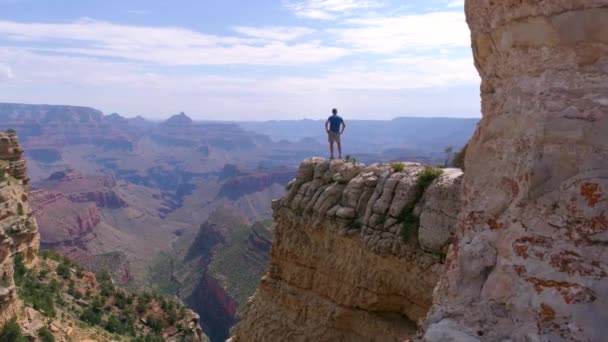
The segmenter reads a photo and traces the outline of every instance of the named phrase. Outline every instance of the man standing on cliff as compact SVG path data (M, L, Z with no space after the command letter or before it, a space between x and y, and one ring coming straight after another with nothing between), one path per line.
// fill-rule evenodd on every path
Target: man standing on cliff
M331 155L331 159L334 159L334 143L337 143L338 151L340 160L342 157L341 134L345 131L346 125L341 117L337 115L338 111L334 108L332 111L332 116L329 117L325 124L326 132L327 130L330 151Z

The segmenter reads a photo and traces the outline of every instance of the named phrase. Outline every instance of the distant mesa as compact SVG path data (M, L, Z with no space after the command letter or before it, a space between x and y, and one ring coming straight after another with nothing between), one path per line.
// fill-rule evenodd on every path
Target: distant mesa
M0 122L11 122L30 125L37 124L45 125L50 124L64 124L68 123L87 124L91 124L98 125L103 119L103 115L101 111L88 107L57 105L34 105L26 104L0 103Z
M119 114L117 113L113 113L108 115L104 118L108 121L115 124L124 124L128 123L128 120Z
M126 119L130 126L142 128L148 128L156 125L157 124L153 122L146 119L140 115L135 116L137 117Z
M145 119L145 118L140 115L137 115L137 116L131 119L129 119L129 121L137 123L145 123L149 121Z
M226 164L220 173L219 178L220 181L226 179L245 175L246 173L239 169L237 165L231 164Z
M72 169L67 169L69 170L60 171L53 173L49 178L49 180L58 181L66 181L83 178L82 174Z
M187 126L192 124L193 120L183 112L180 113L172 116L168 119L163 122L163 125L170 126Z

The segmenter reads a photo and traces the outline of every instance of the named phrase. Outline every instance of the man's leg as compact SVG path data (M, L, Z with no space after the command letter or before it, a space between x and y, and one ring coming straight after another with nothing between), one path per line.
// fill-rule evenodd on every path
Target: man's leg
M333 142L334 141L330 142L329 146L330 152L330 158L334 159L334 144Z
M342 152L341 141L338 141L337 144L338 147L339 159L342 159Z

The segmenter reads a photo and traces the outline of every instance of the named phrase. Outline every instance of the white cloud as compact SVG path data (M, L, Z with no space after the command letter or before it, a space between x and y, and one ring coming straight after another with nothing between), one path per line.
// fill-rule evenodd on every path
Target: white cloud
M131 14L142 15L149 14L150 12L149 10L139 9L134 9L132 10L127 10L126 12Z
M232 28L237 32L246 36L271 41L281 41L285 42L294 40L311 34L315 32L315 30L305 27L242 27L241 26Z
M348 28L338 29L331 29L330 32L337 34L337 40L358 51L378 53L393 53L404 50L416 50L465 47L470 46L469 29L466 24L464 14L460 12L433 12L424 14L414 14L391 17L363 18L350 19L346 21Z
M178 27L152 27L121 25L87 19L69 23L52 24L0 21L0 101L40 103L63 103L94 106L104 110L161 116L183 109L210 119L251 119L250 114L260 119L309 117L335 103L352 112L375 115L379 111L388 118L398 115L432 113L439 114L442 107L465 109L453 114L478 113L478 76L469 53L470 37L462 12L442 12L374 17L362 12L383 5L377 1L335 0L309 0L289 4L296 14L308 13L321 19L339 18L336 23L317 30L302 26L232 27L234 34L224 36L208 34ZM258 68L174 68L178 65L193 66L206 65L289 66L260 73ZM464 93L448 89L472 89L470 98ZM340 59L340 68L334 62L345 56L355 57ZM311 70L307 77L300 69ZM453 94L464 95L465 100Z
M253 30L241 27L241 31L255 37L216 36L176 27L149 27L120 25L86 19L72 23L64 24L22 23L7 21L0 21L0 35L6 40L35 43L42 42L53 42L53 48L45 48L46 51L89 55L89 56L123 58L128 60L167 65L222 65L231 64L254 65L298 65L328 62L349 54L348 50L338 47L326 46L319 41L312 40L295 44L290 44L284 40L304 34L305 29L299 27L291 30L283 28L272 31L263 29Z
M450 1L447 5L448 8L461 7L463 7L465 3L465 1L463 0L452 0L454 1Z
M250 76L225 76L217 74L174 74L160 70L150 70L138 64L122 63L83 57L39 55L23 49L0 48L0 59L11 65L17 76L10 82L0 82L0 101L39 103L61 103L94 106L110 112L115 111L136 114L163 116L182 108L202 118L217 119L255 119L313 117L322 108L330 105L334 102L350 107L349 112L359 111L362 115L366 114L364 109L383 108L385 118L406 114L414 107L417 111L408 114L432 113L439 114L438 108L445 105L444 99L432 93L450 94L447 89L462 87L477 88L479 80L470 60L465 58L452 60L445 58L402 57L389 60L390 68L369 69L345 67L328 71L322 75L305 77L287 76L254 77ZM474 114L478 104L476 91L472 91L473 102L467 107L466 103L457 104L471 109ZM432 100L418 100L414 94L422 93L437 97ZM425 110L425 104L436 104ZM452 115L464 115L464 110ZM389 110L389 102L394 110Z
M10 80L14 78L12 68L7 65L1 64L0 62L0 81L6 80Z
M363 10L381 7L382 6L382 2L378 0L301 0L299 1L290 1L286 3L286 6L299 16L313 19L326 20L334 19L338 16L350 13L350 12L358 10Z

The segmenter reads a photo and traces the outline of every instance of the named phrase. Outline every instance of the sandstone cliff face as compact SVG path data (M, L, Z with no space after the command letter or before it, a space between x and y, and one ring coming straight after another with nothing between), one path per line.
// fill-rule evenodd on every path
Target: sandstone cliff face
M432 302L432 292L442 269L442 254L453 233L458 212L461 171L448 169L428 187L421 198L416 198L417 180L425 168L418 164L404 164L403 171L397 172L389 165L375 165L369 166L314 158L305 161L301 166L297 177L288 187L288 195L274 203L275 235L272 247L270 265L255 295L246 305L241 313L242 320L236 328L233 341L400 341L415 332L415 322L426 314ZM406 241L401 236L403 213L413 207L413 211L420 220L420 229L414 231Z
M18 308L18 304L13 276L13 262L16 255L21 255L26 266L32 266L36 262L39 246L39 238L37 226L28 204L28 191L25 162L22 157L23 151L15 134L0 131L0 325L15 316Z
M464 183L464 206L458 221L458 242L448 254L446 271L439 283L433 308L425 324L424 341L601 341L608 335L608 227L606 194L608 187L608 0L534 1L505 1L468 0L466 5L467 19L471 28L475 62L483 81L481 88L483 119L468 147Z
M42 244L44 248L57 248L63 246L77 246L84 248L87 242L94 237L92 234L95 228L101 221L101 216L95 203L87 202L75 204L61 192L52 192L41 190L31 191L30 198L30 202L41 231Z

